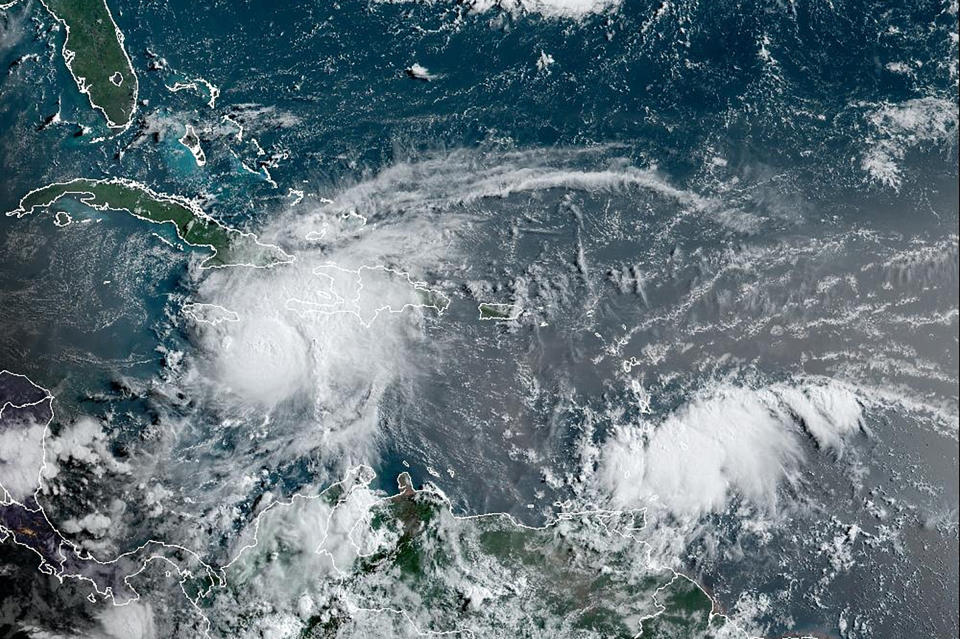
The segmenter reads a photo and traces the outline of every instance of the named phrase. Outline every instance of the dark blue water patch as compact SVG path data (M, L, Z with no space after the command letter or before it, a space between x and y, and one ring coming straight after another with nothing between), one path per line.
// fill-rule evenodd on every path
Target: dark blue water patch
M400 474L405 472L409 474L415 487L419 487L426 481L425 477L432 479L423 468L418 467L405 458L402 452L397 450L392 445L381 452L381 456L375 468L377 476L371 486L373 490L378 490L390 495L397 493L398 489L397 479Z
M765 593L792 592L792 597L771 607L759 617L772 625L771 635L816 633L837 637L841 617L852 626L854 619L868 620L872 636L896 637L918 632L931 636L948 636L956 631L957 621L948 611L957 589L957 566L942 559L957 554L956 528L926 524L925 515L954 506L958 488L956 475L957 451L943 436L927 429L917 415L900 410L866 411L865 420L872 434L856 437L843 459L830 458L829 453L808 447L802 479L802 500L788 512L789 524L766 539L739 528L739 516L724 515L716 520L717 529L728 535L727 556L713 559L703 546L694 545L687 558L723 604L730 609L741 591ZM829 566L830 553L847 547L849 563ZM852 541L848 535L853 524L858 528ZM903 611L923 612L919 617ZM839 535L841 548L833 547Z
M93 393L109 391L117 377L149 378L157 373L162 358L157 352L156 325L164 323L168 295L178 287L187 255L150 234L168 232L120 213L101 213L63 201L55 208L71 211L75 221L60 229L53 224L53 212L40 212L22 219L0 217L0 292L3 332L0 341L0 359L5 367L22 372L56 392L60 406L70 405Z
M281 164L273 173L280 182L292 183L303 169L333 177L381 167L395 159L397 151L470 145L493 138L508 138L521 146L626 142L681 177L700 163L699 148L729 127L732 150L746 141L770 163L823 163L823 157L805 161L801 153L813 139L845 135L803 113L837 114L855 100L900 100L950 88L949 72L936 62L953 51L939 2L910 10L875 11L867 2L845 5L832 12L820 7L689 6L681 3L644 31L659 5L628 1L612 16L593 16L577 24L530 15L513 19L494 12L475 16L448 5L350 2L330 7L273 7L231 4L142 6L125 10L119 18L135 58L143 62L146 48L166 58L172 68L201 75L222 88L221 105L251 102L274 106L301 120L297 129L260 131L263 146L283 146L310 162ZM916 54L923 76L908 80L883 70L883 65L903 53ZM402 70L415 61L428 67L437 77L430 83L410 80ZM533 64L542 50L557 58L549 74L538 72ZM903 34L898 40L885 37L891 27ZM161 31L149 27L160 22L172 27ZM776 62L760 57L762 47Z
M52 33L45 13L31 8L30 34L10 50L41 52L45 57L4 80L10 103L30 106L0 114L9 179L0 188L0 204L9 209L22 193L43 182L77 175L119 174L138 178L160 190L191 196L216 195L210 206L216 215L242 225L264 219L285 203L287 189L361 178L402 158L432 150L503 140L522 147L624 143L624 154L641 164L656 162L668 177L680 183L698 179L712 154L808 173L811 186L861 183L857 165L865 132L853 103L955 94L948 61L957 56L945 3L932 2L882 9L867 1L829 8L825 5L670 4L658 19L659 3L627 1L617 12L575 22L491 11L477 16L460 6L431 3L347 3L329 6L270 6L254 3L116 5L115 12L141 80L141 97L147 101L132 129L101 144L90 144L98 128L74 138L85 114L97 117L74 88L56 49L62 34ZM182 152L172 153L166 144L130 145L146 121L159 116L212 128L237 105L265 104L298 124L288 127L268 118L250 130L268 153L283 152L290 158L269 169L278 187L239 168L225 140L207 139L209 165L199 172ZM170 93L167 83L200 75L223 90L215 109L208 108L205 96L189 91ZM415 62L426 65L436 77L431 83L410 80L403 69ZM59 100L69 123L35 130ZM541 50L557 59L546 74L534 67ZM908 63L910 74L892 73L886 64ZM159 56L166 60L167 70L150 71Z

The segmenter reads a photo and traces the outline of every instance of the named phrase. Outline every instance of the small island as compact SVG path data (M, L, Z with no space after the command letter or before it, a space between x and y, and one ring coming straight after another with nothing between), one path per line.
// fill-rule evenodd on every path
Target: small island
M209 248L214 254L202 263L201 267L245 266L266 267L291 261L295 259L276 246L260 243L252 233L245 233L225 226L208 215L195 203L183 197L156 193L144 185L124 178L94 179L77 178L66 182L53 183L30 192L21 199L18 208L6 215L20 217L33 213L36 208L46 208L65 196L72 195L82 204L101 211L122 211L153 224L173 224L179 237L188 246Z
M187 124L185 128L185 133L179 140L180 144L184 146L192 155L198 167L203 167L206 163L206 159L205 154L201 146L199 137L192 125Z
M87 95L92 107L102 112L110 128L124 128L128 126L136 110L138 91L138 80L129 57L124 48L124 37L117 26L104 0L92 0L81 2L70 0L41 0L42 4L52 16L66 28L66 36L62 50L63 59L81 92Z
M508 321L517 319L522 314L522 308L514 304L504 303L480 303L478 307L480 320Z

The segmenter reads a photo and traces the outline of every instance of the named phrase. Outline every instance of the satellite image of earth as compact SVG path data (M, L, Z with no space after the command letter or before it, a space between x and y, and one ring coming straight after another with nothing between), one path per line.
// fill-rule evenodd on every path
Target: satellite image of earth
M958 635L958 472L960 273L958 242L958 2L945 0L0 0L0 639L357 638L957 639Z

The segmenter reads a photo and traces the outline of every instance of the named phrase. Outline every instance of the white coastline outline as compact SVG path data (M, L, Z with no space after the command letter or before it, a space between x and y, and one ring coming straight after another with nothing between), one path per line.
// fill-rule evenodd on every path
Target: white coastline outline
M222 116L221 121L226 121L237 127L238 131L235 135L236 137L236 141L239 142L243 140L244 129L243 125L230 114L225 114L227 115Z
M542 526L531 526L521 523L510 513L498 512L459 516L454 513L452 504L444 492L428 481L421 489L414 489L409 473L405 471L397 475L398 492L377 498L377 503L383 503L405 494L406 490L429 493L439 498L456 522L487 518L502 518L521 530L544 531L565 520L599 516L599 524L609 534L632 539L646 550L648 565L652 571L662 570L671 574L669 580L657 588L651 596L656 612L639 618L637 632L633 637L639 639L643 634L643 622L662 615L667 609L657 598L658 594L680 579L684 579L695 587L710 601L711 607L707 621L709 625L718 617L742 632L744 639L764 639L760 636L750 635L736 624L729 616L723 613L719 604L694 578L669 566L662 566L653 560L649 543L630 534L609 528L603 518L627 515L645 514L645 508L623 510L591 509L558 513ZM359 488L377 494L367 487L377 476L375 471L364 463L348 468L343 478L314 495L293 494L287 499L277 499L260 511L254 519L253 541L238 549L234 557L220 568L226 581L226 570L242 557L244 553L258 546L261 518L275 508L292 506L296 500L311 500L323 498L328 492L350 482L343 495ZM417 625L407 610L387 607L369 608L353 605L348 596L344 598L352 610L378 614L388 613L402 616L417 636L476 635L468 629L456 628L442 631L424 630ZM321 536L314 553L327 558L341 580L350 574L338 567L332 554L324 548L333 514L344 500L342 495L331 507L321 530ZM366 520L360 517L345 536L353 547L359 557L367 556L354 539L353 531ZM339 593L345 593L343 586L339 585ZM647 525L645 516L643 526Z
M10 498L0 503L7 506L15 504L30 512L40 513L61 540L57 550L61 558L59 570L34 548L17 540L15 533L0 525L0 544L8 540L33 552L42 560L37 570L58 579L61 584L67 577L89 582L96 593L116 606L124 606L140 600L141 595L129 582L143 572L152 561L163 560L177 571L181 591L203 621L205 637L210 637L211 621L199 604L200 600L208 596L216 589L227 586L226 571L248 551L258 546L261 518L275 508L292 506L296 500L318 500L337 487L344 489L344 497L357 488L377 494L367 486L378 476L370 466L360 464L349 468L342 479L329 485L317 494L309 495L295 493L288 499L276 499L260 511L253 520L253 541L240 547L229 561L216 569L201 559L199 554L189 548L152 539L132 550L119 554L113 560L101 561L88 552L84 557L76 544L68 539L50 520L38 498L47 464L45 443L54 415L53 402L55 397L49 390L35 383L28 376L3 369L0 373L22 378L44 393L43 399L21 405L6 402L0 409L0 418L7 407L24 408L50 401L50 417L45 425L41 443L43 455L33 496L38 508L33 510L15 499L0 485L4 495ZM406 471L397 475L398 493L377 497L376 503L382 503L403 495L408 491L429 493L437 497L455 520L460 521L496 517L505 519L516 528L537 531L545 530L567 519L600 516L599 524L608 533L630 538L645 548L651 571L662 570L672 574L670 580L656 589L651 598L658 611L640 618L636 639L643 636L643 622L663 614L667 609L657 598L657 594L670 586L678 579L685 579L703 593L711 603L708 624L718 617L737 627L730 617L722 612L716 600L693 578L669 566L660 566L651 559L649 543L629 533L610 529L602 517L645 514L645 509L614 510L594 509L558 513L542 526L529 526L520 522L511 514L499 512L460 516L455 514L451 502L444 492L428 481L420 490L413 487L410 475ZM192 597L184 585L194 574L163 554L152 554L140 560L140 568L122 577L123 582L134 596L119 603L110 586L101 587L93 578L77 573L68 573L64 568L67 558L64 553L64 545L81 561L91 561L102 566L108 566L151 547L182 551L205 569L210 584ZM418 636L475 635L471 630L457 628L441 631L425 631L419 628L406 610L390 608L368 608L353 605L349 597L343 597L353 611L400 615ZM330 508L314 554L326 557L342 580L348 574L338 566L332 554L324 548L333 514L344 500L342 495ZM345 536L359 557L367 556L356 542L352 531L367 520L361 516ZM340 584L340 594L346 592ZM749 639L763 639L751 635ZM95 599L92 593L87 599Z
M113 211L124 212L138 219L157 225L172 224L179 239L187 246L208 248L214 253L200 264L200 269L234 267L271 268L275 266L295 262L296 256L287 253L277 245L261 243L254 233L242 231L229 227L207 213L194 201L181 196L159 193L144 184L127 178L113 177L100 179L76 178L61 182L53 182L29 191L20 200L16 209L6 212L6 216L20 218L34 213L35 208L47 208L63 197L70 195L78 196L77 200L84 205L99 211ZM137 214L126 208L112 208L107 205L90 204L89 200L97 198L96 194L82 188L75 190L66 190L50 201L36 204L26 209L23 203L34 193L55 186L66 186L77 180L86 180L93 184L117 184L144 192L147 196L162 202L172 203L190 210L197 218L214 224L230 233L235 233L241 237L252 239L255 245L276 251L282 256L290 259L281 259L269 264L261 265L237 262L226 264L208 264L216 257L218 250L211 244L198 244L189 242L183 237L177 224L171 220L158 221Z
M14 531L0 524L0 544L9 540L31 551L40 558L39 572L55 578L61 583L68 578L76 579L90 583L95 593L119 607L138 601L142 596L128 581L144 571L149 563L155 560L164 560L178 571L180 589L205 623L204 636L209 637L210 621L198 604L199 600L209 594L214 587L226 585L223 570L214 568L202 560L197 552L185 547L151 539L132 550L119 554L111 560L101 561L88 552L83 553L79 547L65 536L51 521L38 498L42 489L44 472L47 467L46 439L50 432L49 428L55 416L53 405L55 397L49 390L31 380L28 376L3 369L0 373L24 379L45 395L41 400L20 405L6 402L0 410L0 416L6 407L24 408L50 401L50 416L44 427L41 439L42 459L37 478L37 487L32 494L36 509L30 507L12 497L5 487L0 486L6 499L1 502L4 506L16 505L29 512L41 515L59 539L56 551L60 559L59 564L52 564L35 548L18 540ZM139 569L122 577L123 582L134 596L119 602L111 586L101 586L95 579L79 573L68 573L64 565L69 557L64 553L72 550L76 558L83 563L89 561L101 566L109 566L149 548L157 546L164 549L173 549L184 552L204 568L210 581L209 585L194 598L186 591L185 583L195 575L188 569L184 570L175 562L161 554L152 554L141 560ZM95 598L92 592L88 599Z
M239 314L218 304L208 303L191 303L184 304L181 308L181 312L186 316L199 323L203 323L215 326L223 322L238 322L242 319ZM205 308L216 309L223 313L215 319L208 319L196 311Z
M381 265L362 265L356 269L349 269L332 262L316 266L312 274L334 281L332 277L322 270L331 268L341 272L355 275L358 279L356 293L352 299L343 298L334 291L317 291L323 295L336 299L328 305L341 304L352 304L357 310L346 308L323 308L326 304L305 301L294 297L288 298L284 304L284 308L304 318L311 314L329 315L342 314L350 314L357 318L364 327L369 329L383 311L399 314L410 308L433 308L441 317L451 303L450 298L439 290L428 288L427 283L413 280L408 272ZM442 300L442 304L407 302L396 310L389 303L373 309L373 315L368 322L361 316L359 303L364 284L362 270L379 270L405 279L407 284L415 291L438 297ZM293 308L296 303L302 304L305 308Z
M200 143L200 139L194 128L191 124L185 124L185 134L179 138L178 142L190 152L194 159L197 166L202 168L206 163L206 156ZM195 146L187 143L187 142L191 137L197 141Z
M57 211L54 215L54 225L59 228L62 228L68 226L73 223L73 219L69 212L65 211ZM63 216L63 219L60 217Z
M187 82L176 81L172 86L164 84L165 88L174 93L184 90L191 89L200 93L197 83L201 83L205 86L210 97L206 103L209 108L215 108L216 101L220 94L219 88L200 76L191 79Z
M54 19L65 27L66 33L61 51L66 67L73 78L81 94L85 94L92 108L101 112L105 119L109 128L121 132L126 130L132 123L138 107L139 87L139 80L131 59L124 46L125 38L115 21L106 0L101 0L114 29L118 44L127 62L129 71L135 82L132 100L132 108L128 120L124 123L115 123L106 112L104 108L94 102L84 78L77 76L72 67L72 61L77 53L67 48L70 35L70 26L52 10L48 7L45 0L40 0L41 5Z
M524 314L524 310L520 305L512 303L478 302L479 321L498 321L502 322L509 321L514 321ZM503 307L515 312L506 317L484 316L483 307L495 307L493 310L499 311Z

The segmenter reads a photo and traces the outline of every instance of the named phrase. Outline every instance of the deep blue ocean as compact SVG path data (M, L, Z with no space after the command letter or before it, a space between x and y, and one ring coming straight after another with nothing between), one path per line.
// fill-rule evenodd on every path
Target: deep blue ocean
M54 436L87 415L104 420L106 449L142 468L113 483L76 460L63 462L60 488L43 491L60 521L126 499L121 525L88 547L117 553L159 535L223 564L264 501L325 485L348 463L370 463L378 474L375 487L392 493L399 471L440 486L460 515L507 511L528 525L541 525L565 508L619 493L599 480L604 451L626 422L668 423L717 387L767 389L827 378L857 388L861 439L839 452L813 437L801 447L810 464L793 476L788 454L776 495L798 507L745 525L749 489L699 520L696 534L674 553L679 566L699 579L725 610L755 620L764 636L956 637L957 573L958 43L956 1L791 0L782 2L630 0L578 17L549 15L538 3L506 3L483 10L463 2L108 1L139 80L139 109L130 127L111 133L79 92L60 55L63 35L38 1L25 0L0 11L0 212L11 211L31 188L75 177L123 177L198 202L213 218L304 253L303 262L374 257L443 291L453 302L443 314L367 342L348 331L323 340L297 324L289 340L304 339L309 382L329 393L313 403L307 390L273 408L224 406L210 344L227 347L256 334L196 330L177 313L186 300L257 305L291 282L198 275L196 252L167 229L63 199L55 205L74 220L61 229L50 214L0 218L0 368L27 375L56 395ZM0 622L0 636L32 636L15 618L39 624L38 600L87 620L101 618L78 595L35 584ZM312 246L301 237L313 217L397 232L351 249L353 235ZM134 505L154 478L172 492L162 524L136 514ZM507 326L477 320L477 302L506 299L527 309L522 321ZM347 419L376 427L365 443L309 443ZM201 167L179 140L188 124L196 130L207 161ZM832 544L865 529L850 564ZM31 558L5 548L0 560L32 576ZM736 496L738 458L731 454L720 468ZM361 364L322 376L353 347ZM299 351L260 373L279 378ZM652 392L649 404L628 384L631 375ZM802 431L810 415L789 414ZM678 475L698 469L678 458ZM153 637L174 631L156 620ZM396 359L387 373L370 363Z

